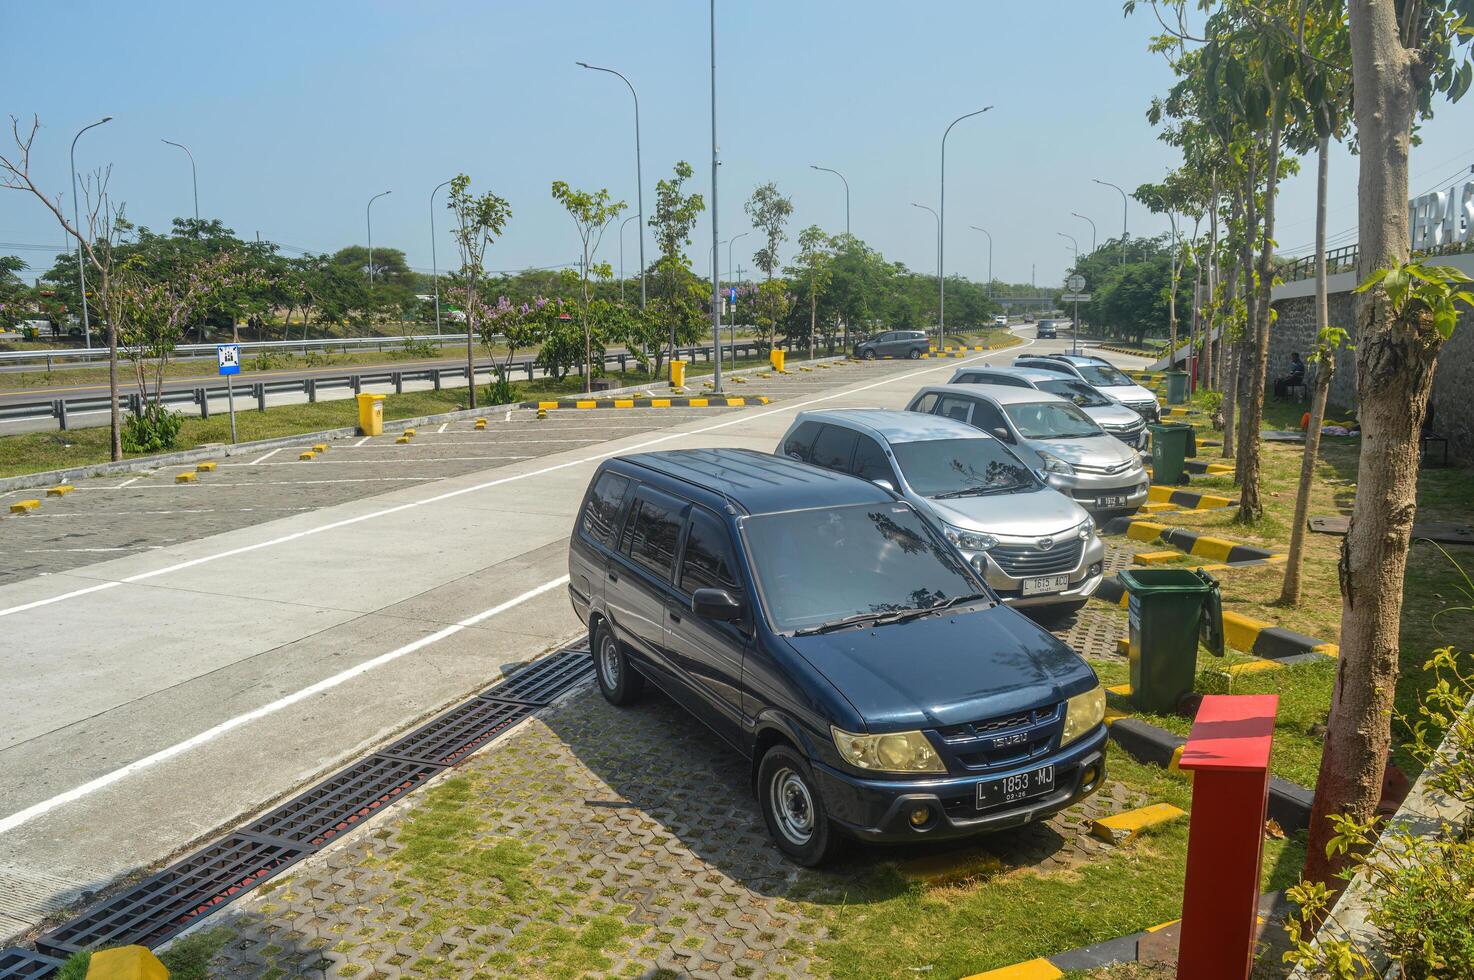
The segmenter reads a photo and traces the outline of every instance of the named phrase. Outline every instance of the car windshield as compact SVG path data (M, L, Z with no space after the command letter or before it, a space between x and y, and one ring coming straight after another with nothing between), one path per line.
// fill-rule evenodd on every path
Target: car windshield
M781 631L812 631L847 621L868 622L955 604L984 592L956 553L928 528L913 508L898 503L877 503L804 510L751 517L741 523L767 614L774 628Z
M1010 404L1003 406L1009 418L1022 436L1027 439L1064 439L1092 437L1105 433L1087 416L1072 404L1061 402L1033 402Z
M1075 405L1082 408L1102 407L1110 405L1111 401L1100 394L1089 385L1079 381L1066 379L1039 382L1036 386L1041 390L1067 398Z
M1125 386L1134 384L1131 380L1119 370L1109 365L1089 364L1081 364L1076 366L1082 378L1089 383L1096 386Z
M905 479L917 493L925 496L945 498L1021 492L1035 489L1039 485L1026 466L994 440L983 438L933 440L891 444L891 449Z

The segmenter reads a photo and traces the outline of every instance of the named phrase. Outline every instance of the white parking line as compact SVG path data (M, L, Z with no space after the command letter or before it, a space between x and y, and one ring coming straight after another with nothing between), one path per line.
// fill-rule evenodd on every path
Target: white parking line
M442 423L436 431L438 433L443 433L446 429L449 423L447 421L446 423Z
M0 834L8 832L60 806L80 799L136 773L205 744L237 728L275 713L416 651L440 641L567 583L570 576L563 575L499 604L412 642L342 671L276 700L222 722L192 737L114 770L74 788L0 819Z
M120 489L125 488L139 481L143 477L134 477L125 481L117 486L116 489Z
M361 446L370 441L372 437L370 436L366 436L358 442L354 444L354 448Z
M268 459L272 456L282 451L285 447L279 447L265 453L254 461L256 463L261 463Z
M145 485L136 488L142 490L168 490L199 491L209 488L276 486L296 486L300 485L406 481L421 482L428 480L443 479L442 475L418 477L386 477L350 478L336 478L290 481L267 481L232 483L209 482L182 485L168 484ZM115 487L78 487L79 491L95 492L120 489ZM0 610L0 615L4 614L5 610Z
M448 457L422 457L403 459L384 458L380 459L347 459L322 456L310 461L284 461L268 463L253 462L221 464L220 468L250 468L261 466L317 467L330 464L357 464L361 465L385 463L418 464L447 461L475 461L516 460L533 458L527 455L495 455L491 456Z
M0 610L2 617L165 575L239 555L278 546L318 534L377 519L415 508L442 502L502 485L600 461L611 456L634 452L672 441L705 434L791 410L807 407L890 384L923 374L944 370L983 359L1004 351L995 351L945 364L932 365L893 375L864 385L843 387L808 400L776 406L756 412L734 413L720 421L694 430L667 433L631 446L603 451L592 455L490 480L386 508L333 521L274 538L205 555L112 581L108 581ZM1016 351L1031 345L1034 341L1003 350ZM196 484L200 487L221 484ZM351 479L336 482L359 482Z

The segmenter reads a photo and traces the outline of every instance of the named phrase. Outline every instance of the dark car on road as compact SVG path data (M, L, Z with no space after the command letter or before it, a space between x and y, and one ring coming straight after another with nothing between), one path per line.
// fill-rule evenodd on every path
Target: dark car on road
M1041 339L1056 339L1058 335L1056 321L1052 320L1040 320L1036 327L1036 338Z
M924 331L908 330L896 330L882 333L856 343L852 351L854 357L862 359L891 358L904 358L917 359L929 350L930 344L928 336Z
M1104 777L1104 693L1094 672L1074 651L998 598L956 549L910 504L872 482L747 450L690 450L640 454L607 460L593 477L570 542L570 594L576 614L589 626L599 689L612 704L629 704L652 682L751 759L751 776L767 826L778 847L799 864L818 865L842 836L889 842L920 841L1005 829L1046 817L1097 790Z

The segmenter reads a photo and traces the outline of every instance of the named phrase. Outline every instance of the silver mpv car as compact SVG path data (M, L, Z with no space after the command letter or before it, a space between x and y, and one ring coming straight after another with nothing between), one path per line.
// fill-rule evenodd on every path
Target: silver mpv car
M926 386L909 403L908 411L935 414L965 422L1001 440L1053 487L1072 497L1097 518L1133 512L1147 501L1149 484L1139 453L1113 438L1067 399L1034 389L974 384Z
M800 412L778 446L778 454L873 481L899 494L930 516L1007 605L1048 607L1062 612L1083 605L1101 583L1105 550L1088 513L1068 497L1053 490L999 440L963 422L882 408Z
M1086 382L1052 372L1018 367L981 366L957 368L949 384L990 384L1035 389L1067 398L1111 435L1130 446L1141 449L1145 440L1146 423L1140 414L1103 394Z

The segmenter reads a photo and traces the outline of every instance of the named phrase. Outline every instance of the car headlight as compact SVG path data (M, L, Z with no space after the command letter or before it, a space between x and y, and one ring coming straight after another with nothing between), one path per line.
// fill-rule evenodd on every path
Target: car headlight
M1063 475L1071 475L1075 472L1073 467L1064 460L1045 451L1039 449L1038 453L1044 464L1043 468L1045 472Z
M988 551L999 543L994 536L984 533L965 530L948 525L944 525L944 534L950 542L959 548L966 551Z
M1091 731L1103 721L1106 701L1104 688L1098 684L1091 690L1069 698L1067 702L1065 723L1060 742L1061 747L1069 744Z
M913 731L868 735L851 733L832 727L832 736L842 759L856 768L880 772L907 772L946 773L946 767L924 734L919 731Z
M1088 541L1094 530L1093 520L1087 519L1079 525L1076 529L1079 538L1083 541Z

